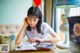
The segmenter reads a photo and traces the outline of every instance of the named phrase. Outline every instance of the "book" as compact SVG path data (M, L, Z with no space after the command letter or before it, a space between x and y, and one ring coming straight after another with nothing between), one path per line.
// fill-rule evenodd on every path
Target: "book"
M25 42L21 42L17 48L14 50L16 51L29 50L42 50L40 49L46 50L50 50L51 49L53 45L50 43L44 43L46 42L42 43L44 42L38 44L35 42L36 43Z

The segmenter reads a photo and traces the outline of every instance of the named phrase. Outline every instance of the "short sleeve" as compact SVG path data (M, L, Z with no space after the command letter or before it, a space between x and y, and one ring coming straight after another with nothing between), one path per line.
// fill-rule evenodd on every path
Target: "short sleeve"
M46 33L49 33L50 34L54 32L54 31L46 22Z

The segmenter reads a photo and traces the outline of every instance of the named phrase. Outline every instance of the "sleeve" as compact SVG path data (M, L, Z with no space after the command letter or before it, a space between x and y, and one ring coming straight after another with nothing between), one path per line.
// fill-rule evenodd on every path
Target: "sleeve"
M49 33L50 34L54 32L54 31L46 22L46 33Z
M47 24L46 25L46 33L47 33L51 35L51 33L54 33L60 40L60 38L51 27Z

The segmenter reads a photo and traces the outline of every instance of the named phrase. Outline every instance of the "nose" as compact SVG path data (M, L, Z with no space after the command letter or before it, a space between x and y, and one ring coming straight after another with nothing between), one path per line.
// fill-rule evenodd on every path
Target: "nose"
M35 21L31 20L31 24L35 23L33 22Z

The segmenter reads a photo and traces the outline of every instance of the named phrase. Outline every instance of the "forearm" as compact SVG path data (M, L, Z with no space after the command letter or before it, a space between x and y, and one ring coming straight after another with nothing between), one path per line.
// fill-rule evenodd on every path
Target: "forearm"
M21 38L22 39L24 31L26 28L26 26L24 24L18 35L17 36L15 43L17 44L20 43Z
M55 43L61 40L56 37L53 38L47 39L42 39L42 43L43 42Z
M51 34L52 38L44 39L43 38L43 42L46 42L55 43L59 41L60 41L60 37L54 32L52 33Z

